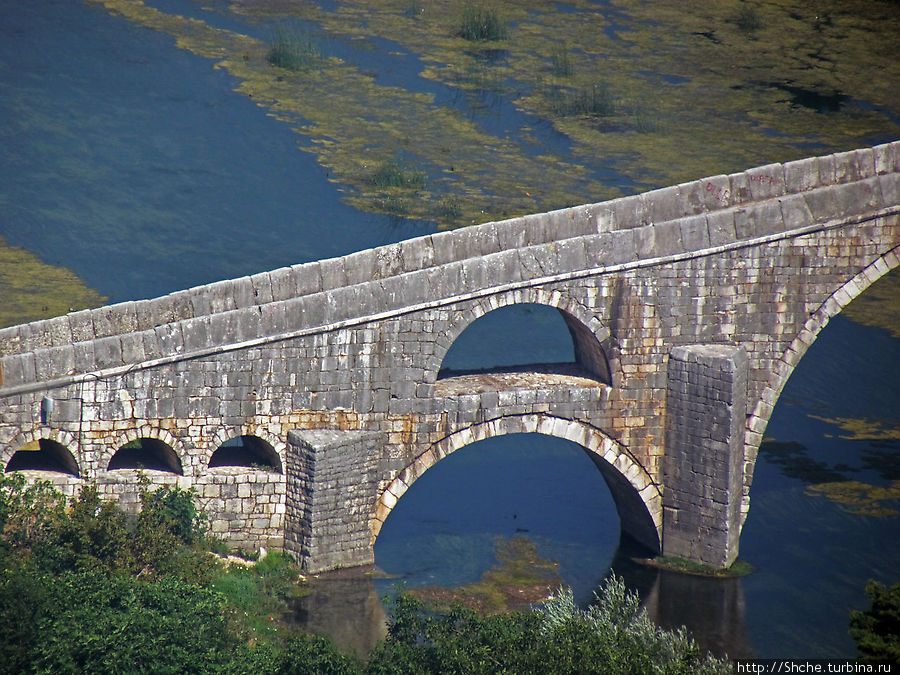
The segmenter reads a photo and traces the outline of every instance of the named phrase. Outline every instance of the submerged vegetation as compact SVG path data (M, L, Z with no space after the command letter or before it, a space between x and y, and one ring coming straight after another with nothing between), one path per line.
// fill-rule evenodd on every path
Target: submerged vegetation
M294 71L302 71L313 67L319 64L323 58L320 46L308 35L296 29L281 27L276 29L273 41L266 58L269 63L275 66Z
M466 4L463 9L458 35L464 39L471 41L494 41L507 39L508 33L505 21L495 7L470 4Z
M299 51L301 62L311 50L302 39L283 39L278 50L253 38L158 10L132 0L91 0L136 23L174 35L180 47L206 57L238 78L238 89L311 141L307 148L344 188L347 202L365 211L400 213L414 219L438 218L438 227L453 227L594 201L774 161L857 147L877 138L898 138L896 82L900 77L900 63L874 48L878 35L897 35L900 19L888 1L754 4L742 2L702 3L687 10L676 4L611 2L603 12L586 0L575 0L563 11L548 3L511 1L424 3L347 0L331 11L312 3L234 1L227 9L251 20L287 25L294 21L311 22L321 34L364 45L370 40L387 40L396 45L393 64L409 71L410 88L383 84L363 66L332 57L301 73L272 69L272 63ZM388 198L370 182L365 166L400 153L430 178L414 199ZM516 109L501 132L491 132L480 116ZM515 40L503 40L503 50L488 48L507 35L508 26L515 26ZM430 79L437 88L424 95L418 78ZM825 98L843 101L838 107L808 103ZM436 208L451 200L459 209ZM456 92L462 96L441 96L434 91Z
M27 484L21 474L0 474L0 631L0 668L3 672L106 673L136 672L372 674L461 672L466 673L730 673L728 664L705 655L683 631L665 631L652 624L635 596L616 577L607 581L591 608L577 608L570 593L559 591L542 610L484 615L457 605L437 611L402 593L394 601L387 636L366 659L342 654L324 638L307 635L281 620L290 601L303 591L295 564L274 551L253 564L229 565L212 551L222 544L206 537L204 516L195 508L192 492L166 486L150 491L144 484L140 512L131 518L100 498L95 487L85 486L78 497L68 500L46 483ZM515 583L526 569L552 570L543 580L545 593L554 566L535 562L535 552L519 540L502 548L504 583Z
M89 288L68 269L46 265L25 250L10 246L0 237L0 327L18 324L62 315L72 311L101 306L105 300L100 294Z
M420 600L430 609L446 610L456 605L464 606L482 613L492 613L507 612L513 609L521 609L547 601L564 583L558 572L558 563L540 557L535 542L519 535L510 540L497 540L495 553L498 563L484 573L478 582L451 589L436 587L427 587L410 590L407 594Z

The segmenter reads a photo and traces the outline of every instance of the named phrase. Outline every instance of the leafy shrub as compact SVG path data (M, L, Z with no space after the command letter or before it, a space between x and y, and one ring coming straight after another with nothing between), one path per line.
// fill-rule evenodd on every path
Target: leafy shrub
M506 40L508 35L505 21L495 8L477 5L467 4L464 8L458 32L459 37L471 41L487 41Z
M53 523L63 515L66 501L64 496L52 487L49 482L41 481L28 485L23 475L15 472L10 474L0 472L0 553L11 554L15 549L30 550L47 540L53 528Z
M426 614L415 600L402 595L394 602L388 638L375 649L368 665L368 673L516 673L522 675L551 673L659 673L685 675L731 673L730 664L705 655L684 631L666 631L655 626L640 607L637 596L627 592L621 580L613 578L604 585L594 605L583 610L575 605L571 592L561 592L540 611L481 616L467 609L457 608L444 615Z
M83 487L78 497L70 501L69 509L65 512L57 512L53 519L52 532L36 552L41 566L57 573L69 570L84 570L131 571L136 564L127 517L113 503L101 501L96 485L88 485Z
M900 582L889 587L870 579L866 586L865 592L872 605L867 611L852 611L850 615L850 633L863 656L862 661L877 661L884 660L900 664Z
M60 673L117 673L130 669L143 670L151 667L154 672L216 672L231 659L230 652L237 645L225 630L222 597L214 592L170 578L154 583L142 583L127 577L111 576L96 572L67 573L50 579L40 616L36 617L37 635L28 652L30 671Z

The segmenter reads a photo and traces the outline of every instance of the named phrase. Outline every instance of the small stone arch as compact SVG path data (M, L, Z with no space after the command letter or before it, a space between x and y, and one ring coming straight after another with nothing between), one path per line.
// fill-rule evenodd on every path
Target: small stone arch
M31 430L18 433L0 450L0 461L5 467L14 453L23 446L42 439L50 439L67 447L73 455L77 457L79 453L79 447L76 438L70 433L64 430L45 427L38 427Z
M466 310L466 319L456 322L436 341L435 368L426 374L426 382L435 383L441 366L454 342L474 322L494 310L514 305L533 304L549 306L558 309L572 336L576 362L584 366L606 384L620 387L622 382L621 367L618 356L619 350L610 330L596 316L583 305L558 289L536 288L523 288L479 299Z
M100 459L99 469L107 471L121 469L137 468L135 467L112 467L116 458L123 450L126 445L141 441L150 441L148 452L164 466L168 467L167 472L179 475L184 475L184 465L182 459L185 455L183 445L170 432L165 429L150 427L146 424L134 429L128 430L120 436L115 444L106 451Z
M785 351L775 362L769 374L768 382L747 421L745 439L742 505L742 519L746 520L749 509L749 493L759 445L776 403L789 379L800 360L830 320L839 313L854 299L883 276L900 265L900 259L896 246L875 260L829 296L807 320L803 327Z
M207 463L207 468L214 471L218 468L235 467L247 470L258 468L264 471L283 473L283 463L281 457L275 450L271 443L256 434L236 434L222 442L217 444ZM233 442L238 440L242 442L243 447L239 447Z
M53 443L64 452L62 459L70 474L75 477L81 477L81 468L77 458L79 454L77 439L70 433L64 430L42 427L26 432L19 433L6 445L0 454L0 461L4 470L8 467L17 453L26 445L37 442L48 441Z
M662 526L662 501L661 490L644 467L621 445L599 430L585 423L543 414L528 414L496 418L461 429L433 444L395 476L378 498L374 515L370 521L371 541L373 545L386 519L405 491L426 471L448 455L463 447L484 439L512 433L537 433L573 441L585 450L597 466L610 489L619 515L623 531L637 541L655 552L660 551Z
M277 471L282 472L285 465L285 459L286 443L279 437L263 427L251 424L245 424L240 426L226 427L219 428L212 440L201 456L202 466L208 468L213 456L220 446L232 439L243 436L255 437L260 439L270 446L275 455L279 467Z

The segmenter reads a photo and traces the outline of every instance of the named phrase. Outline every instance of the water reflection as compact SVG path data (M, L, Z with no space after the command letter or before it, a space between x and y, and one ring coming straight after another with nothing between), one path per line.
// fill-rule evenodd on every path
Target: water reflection
M639 594L642 605L654 622L667 629L686 627L701 648L719 656L738 658L755 656L747 632L742 578L714 579L675 573L640 564L634 560L647 554L630 540L622 539L608 572L622 577L628 587ZM372 568L366 567L321 574L309 581L309 594L298 601L292 614L287 618L312 632L326 636L342 650L365 656L386 636L388 619L378 591L386 586L389 594L394 594L401 586L396 580L382 579L376 584ZM595 585L594 591L600 588L604 575Z
M310 632L327 636L341 650L355 653L361 656L368 654L387 633L387 615L372 578L372 568L363 567L321 574L310 580L308 586L310 593L297 601L294 611L287 619L300 625Z
M629 541L623 541L616 553L610 572L623 578L627 587L638 593L649 616L660 627L668 629L687 628L700 647L720 657L739 658L755 656L747 634L745 600L741 578L709 578L678 573L642 565L634 560L641 555Z

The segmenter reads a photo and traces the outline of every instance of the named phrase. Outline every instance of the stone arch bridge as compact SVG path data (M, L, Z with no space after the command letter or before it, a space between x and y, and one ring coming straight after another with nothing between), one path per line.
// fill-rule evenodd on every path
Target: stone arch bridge
M127 505L137 499L137 471L143 470L152 483L195 487L215 531L244 546L284 546L310 571L372 563L374 542L389 512L419 475L453 451L482 438L531 431L580 443L602 473L617 505L623 532L655 551L725 567L734 560L747 511L756 454L770 414L793 368L830 318L899 262L900 142L880 146L720 175L616 200L440 233L357 253L176 292L164 297L87 310L0 331L0 461L5 468L47 478L71 495L86 481ZM455 339L472 322L494 309L523 302L558 308L572 335L574 362L503 372L442 376L442 360Z

